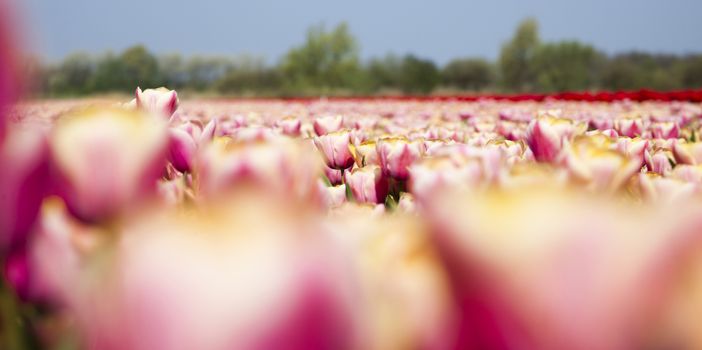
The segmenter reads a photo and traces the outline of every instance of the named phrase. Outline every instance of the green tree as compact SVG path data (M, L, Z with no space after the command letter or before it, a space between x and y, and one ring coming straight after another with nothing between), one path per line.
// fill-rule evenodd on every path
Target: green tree
M89 86L91 92L102 92L120 90L124 90L126 93L125 72L125 68L121 59L113 54L108 52L97 61L95 71L90 80Z
M439 72L435 64L429 60L419 58L413 55L408 55L403 59L402 66L402 70L400 84L401 89L406 93L420 93L425 94L429 93L435 88L439 81Z
M381 58L374 58L369 61L366 67L366 72L371 90L375 92L382 89L399 89L402 82L403 59L393 54L389 54Z
M355 39L350 32L346 23L341 23L331 31L327 31L323 25L314 26L308 30L305 44L290 50L283 58L280 67L289 85L296 89L313 89L325 92L335 89L344 88L352 88L358 85L360 68L359 63L358 46Z
M684 84L684 66L681 70L681 62L680 58L672 55L655 55L639 52L630 52L617 55L609 59L604 68L601 79L603 87L613 90L631 90L635 89L648 88L660 90L667 90L681 88Z
M225 74L214 83L216 90L222 93L249 94L258 95L274 95L280 90L281 78L278 71L270 67L266 66L265 62L262 58L243 56L232 62L231 66Z
M509 90L524 91L530 90L534 79L533 70L531 66L532 59L540 43L538 31L538 24L535 19L529 18L520 23L512 39L503 45L499 59L499 65L501 77L501 83L504 88Z
M441 76L442 83L451 87L467 90L481 90L486 88L494 83L494 73L493 66L487 61L483 59L473 58L466 58L462 59L455 59L451 61L442 69Z
M563 42L541 44L534 54L531 62L536 84L540 91L552 92L557 91L565 91L584 90L595 86L598 79L598 74L606 57L591 46L574 41L561 41Z
M136 86L147 87L157 87L163 84L163 80L160 75L158 62L155 56L150 53L143 45L138 45L129 48L123 52L120 58L123 66L125 77L124 75L123 86L119 87L127 90L135 88Z
M684 63L681 64L682 68L682 84L687 88L702 88L702 55L695 55L689 57L685 59Z
M145 47L139 45L127 49L122 54L118 56L108 53L99 60L93 76L91 80L91 89L95 91L113 91L130 92L138 86L144 88L157 87L163 84L163 80L160 75L157 58L147 51Z
M49 76L47 80L48 88L50 93L55 96L60 96L84 94L88 92L90 88L89 83L95 69L94 64L90 56L84 53L75 53L65 58L62 63L55 68L50 70Z

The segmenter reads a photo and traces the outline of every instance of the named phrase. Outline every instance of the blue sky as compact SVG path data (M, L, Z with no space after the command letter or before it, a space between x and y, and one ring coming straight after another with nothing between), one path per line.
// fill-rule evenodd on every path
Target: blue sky
M592 44L608 53L636 49L657 52L679 53L702 52L702 0L638 1L634 0L526 1L513 0L479 1L437 0L433 1L397 0L358 0L354 1L316 0L279 1L267 0L234 1L208 0L189 1L179 0L15 0L21 7L33 49L52 61L74 51L101 52L109 49L120 50L136 43L144 44L157 53L210 54L232 55L244 53L262 56L272 63L291 47L303 41L305 32L310 25L321 23L331 26L341 21L347 21L360 44L363 57L382 55L389 52L399 54L412 53L443 63L454 57L475 56L497 58L501 44L510 37L517 23L529 15L538 19L543 40L577 39Z

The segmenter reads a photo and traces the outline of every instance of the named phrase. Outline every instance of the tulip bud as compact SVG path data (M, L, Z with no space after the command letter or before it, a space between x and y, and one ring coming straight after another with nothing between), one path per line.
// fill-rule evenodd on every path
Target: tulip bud
M216 135L217 131L218 123L217 119L212 118L208 123L203 129L202 133L198 139L198 146L202 146L212 141Z
M342 129L344 120L340 114L336 116L328 116L315 119L313 125L315 133L319 136L338 131Z
M652 155L647 151L645 156L647 168L651 171L657 173L661 175L668 175L672 170L671 157L668 156L667 152L660 150L656 150Z
M353 166L354 160L350 148L350 133L347 131L338 131L331 133L322 135L315 138L314 143L322 155L328 167L340 170L347 169Z
M379 140L376 146L377 151L381 168L384 175L388 176L400 181L406 181L409 177L409 166L423 155L425 151L424 143L420 140L409 141L405 138L396 137L398 138L384 138Z
M171 128L169 131L170 140L169 151L169 160L176 170L183 172L190 172L192 168L193 162L197 148L197 145L190 135L184 131L177 128Z
M334 186L339 185L343 183L342 170L332 169L326 166L324 166L324 172L330 184Z
M638 118L634 119L618 119L615 125L615 128L620 135L630 137L632 138L637 136L641 136L644 130L643 121Z
M165 165L168 135L166 126L164 122L135 111L104 109L93 109L64 116L57 123L50 140L51 154L54 168L59 178L57 192L62 196L71 212L79 218L88 221L102 220L134 207L143 198L152 193Z
M276 122L277 127L281 129L283 134L288 136L295 137L300 136L301 130L301 122L299 119L291 118L286 118Z
M665 123L658 123L651 125L650 129L653 137L661 139L675 139L679 137L680 133L680 128L677 122L667 122Z
M377 166L367 166L362 168L357 168L344 174L346 184L350 187L352 193L354 198L357 202L365 203L378 204L383 203L388 193L388 185L387 180L383 177L381 169Z
M322 199L326 207L331 208L337 207L348 201L347 200L346 193L346 185L327 186L320 182L320 191Z
M564 139L568 139L576 134L576 129L572 122L568 120L551 118L540 118L532 121L529 125L527 131L527 142L533 153L537 161L548 162L554 161L561 151Z
M178 107L179 103L178 97L176 91L167 89L163 87L156 89L146 89L143 92L139 86L136 91L136 107L153 114L162 116L166 118L170 118L174 114Z

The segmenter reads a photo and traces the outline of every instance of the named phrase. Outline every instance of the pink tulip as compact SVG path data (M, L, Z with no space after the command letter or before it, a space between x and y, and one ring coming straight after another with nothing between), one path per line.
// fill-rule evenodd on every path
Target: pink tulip
M216 139L201 152L193 172L199 175L195 185L201 199L222 199L243 188L253 189L268 195L273 195L280 200L313 203L319 199L318 180L324 166L316 153L313 145L288 138L276 138L266 142L239 142L225 137Z
M652 153L652 155L647 152L646 155L646 164L649 171L657 173L661 175L668 175L672 170L671 158L667 155L665 151L659 150Z
M702 164L702 142L688 143L682 142L678 140L674 140L672 144L672 152L677 163L680 164L686 164L691 165Z
M213 118L206 124L202 131L202 132L197 140L200 147L212 141L216 135L218 130L218 120Z
M343 128L344 119L340 114L335 116L330 116L322 117L315 119L313 124L315 132L317 136L321 136L325 135L329 133L336 132Z
M292 118L288 118L286 119L280 120L276 122L277 127L281 129L283 134L288 136L295 137L300 136L301 132L301 120Z
M379 162L384 175L403 182L409 178L409 166L423 155L425 151L424 143L420 140L410 141L405 138L397 137L399 138L383 138L378 141L376 147L379 158Z
M76 262L78 269L67 276L79 283L61 285L66 310L79 330L82 348L95 349L269 349L283 345L291 349L332 349L359 348L353 308L352 280L340 277L347 268L335 243L308 223L300 212L264 198L242 197L224 206L213 206L205 213L152 212L148 217L126 223L114 233L113 242L105 242L109 255L101 251L89 252Z
M548 118L534 119L529 125L527 131L526 140L537 161L548 162L554 161L560 154L563 144L563 139L568 139L575 135L576 131L576 127L568 120Z
M354 198L357 202L377 204L384 203L385 199L388 194L388 185L387 180L383 177L381 169L377 166L368 166L361 168L357 168L344 174L345 182L350 188Z
M153 114L169 118L175 113L178 108L179 102L176 91L167 89L163 87L156 89L147 89L143 91L138 87L135 94L136 96L136 107Z
M358 167L362 167L368 165L379 165L379 160L377 151L376 142L371 140L351 145L352 154L355 160Z
M646 339L665 285L667 270L678 248L679 236L672 234L668 221L644 209L633 212L628 208L611 202L557 189L545 190L480 194L473 192L455 191L436 195L426 208L434 226L434 236L453 280L459 310L463 315L458 326L461 334L454 348L591 349L622 349L639 348Z
M326 207L331 208L337 207L348 201L347 200L346 195L346 185L327 186L320 182L320 191L323 198L323 201Z
M680 133L680 128L677 122L668 122L666 123L657 123L650 126L650 129L654 138L667 139L675 139L679 137Z
M41 201L47 192L49 179L48 162L48 149L45 137L42 133L25 129L15 128L4 140L0 141L0 164L4 169L0 178L0 254L8 249L24 245L35 221Z
M615 128L620 135L630 137L632 138L637 136L641 136L644 131L643 121L640 119L619 119L615 124Z
M347 169L353 166L354 160L350 148L350 133L347 131L339 131L323 135L315 138L314 143L322 155L328 167L335 169L342 170Z
M574 180L581 182L588 188L592 190L605 191L613 191L618 189L628 181L634 174L640 170L642 163L636 159L630 158L623 154L612 149L611 141L607 138L598 142L593 135L589 137L577 139L572 144L568 143L564 149L563 154L563 162Z
M168 132L164 122L135 111L104 109L93 109L64 116L58 122L50 140L51 153L54 169L59 177L57 191L63 197L72 213L82 219L89 221L99 221L133 208L143 198L150 195L155 189L155 185L164 168L168 142Z
M192 168L197 146L192 137L186 132L177 128L171 128L169 131L170 140L169 151L169 160L176 170L183 172L190 172Z
M334 186L339 185L343 183L343 175L341 170L333 169L330 168L326 166L324 168L324 173L327 178L328 179L330 184Z
M658 174L639 174L638 179L639 188L641 192L641 196L648 201L652 203L656 203L660 205L665 205L687 201L692 198L699 191L698 186L694 183L684 182L674 178L667 178L656 176Z

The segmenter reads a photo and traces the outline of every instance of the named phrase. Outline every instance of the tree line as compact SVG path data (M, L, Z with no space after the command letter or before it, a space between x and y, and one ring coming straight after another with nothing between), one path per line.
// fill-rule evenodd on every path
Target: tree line
M475 57L457 58L440 67L431 60L410 54L401 56L392 54L363 61L359 57L359 45L345 22L329 30L324 25L317 25L308 30L304 43L291 49L276 64L267 64L263 58L250 56L226 57L183 57L178 54L156 55L140 44L118 54L108 53L97 56L76 52L56 64L46 64L34 59L26 60L26 69L31 78L31 91L40 96L57 97L116 92L130 92L137 86L151 87L160 86L195 92L247 96L279 96L462 93L497 92L506 93L599 90L632 90L646 88L661 90L689 89L702 87L702 54L675 55L632 52L608 55L590 45L573 40L544 43L539 37L538 24L534 19L526 19L518 25L512 38L502 46L499 57L495 62Z

